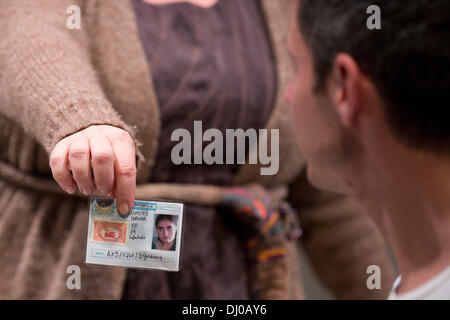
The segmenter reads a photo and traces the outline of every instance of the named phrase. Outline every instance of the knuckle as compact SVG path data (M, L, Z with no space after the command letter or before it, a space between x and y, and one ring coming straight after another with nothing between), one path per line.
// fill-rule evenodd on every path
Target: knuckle
M92 160L93 164L100 165L107 164L113 162L113 157L112 153L104 152L96 152L92 154Z
M118 174L125 177L133 177L136 173L136 169L135 165L131 164L123 164L119 166L118 170Z
M87 157L89 152L87 148L79 147L74 147L70 149L69 156L76 159L81 159Z
M78 182L85 184L90 182L91 181L89 173L84 171L85 170L79 171L81 170L74 170L73 173L74 179Z
M125 142L130 142L132 141L131 137L127 131L120 129L117 133L117 139L120 141Z
M113 177L107 177L105 178L104 178L96 180L96 185L99 190L108 190L112 189L113 183Z
M111 191L111 187L103 184L97 184L97 186L96 187L98 192L103 195L108 195Z
M57 170L59 171L54 171L52 172L54 180L57 181L57 182L62 181L66 179L66 176L63 171L61 171Z
M98 130L99 128L99 126L97 125L91 125L89 126L83 131L88 132L94 132Z
M92 136L102 134L102 126L100 125L92 125L80 132L82 132L88 136Z
M54 169L61 165L64 161L64 158L59 156L51 156L49 162L50 168Z

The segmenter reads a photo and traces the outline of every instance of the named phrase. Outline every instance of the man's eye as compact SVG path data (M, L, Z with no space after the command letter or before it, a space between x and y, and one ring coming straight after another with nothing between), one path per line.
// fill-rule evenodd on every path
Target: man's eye
M168 231L172 230L172 227L170 225L167 229Z

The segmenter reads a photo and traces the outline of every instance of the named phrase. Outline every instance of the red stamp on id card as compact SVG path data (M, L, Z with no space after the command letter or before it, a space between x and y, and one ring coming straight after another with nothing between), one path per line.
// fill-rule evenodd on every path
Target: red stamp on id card
M100 242L106 242L122 244L126 244L127 230L127 223L123 222L115 222L99 220L93 220L93 241Z

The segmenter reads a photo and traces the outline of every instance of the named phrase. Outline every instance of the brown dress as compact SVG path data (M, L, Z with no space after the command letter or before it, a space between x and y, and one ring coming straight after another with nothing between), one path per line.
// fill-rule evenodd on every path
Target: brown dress
M171 160L171 151L176 142L171 142L171 133L178 128L190 130L192 138L194 121L202 120L202 129L216 128L225 133L225 129L264 128L274 103L276 88L276 71L262 9L258 0L222 0L211 9L202 9L186 3L160 6L149 5L140 0L132 0L137 19L140 36L152 74L161 112L161 131L157 158L150 182L165 182L228 185L237 169L237 165L174 165ZM182 270L177 273L128 269L123 299L248 299L246 264L244 252L233 229L235 225L231 218L220 215L211 207L187 205L182 256Z

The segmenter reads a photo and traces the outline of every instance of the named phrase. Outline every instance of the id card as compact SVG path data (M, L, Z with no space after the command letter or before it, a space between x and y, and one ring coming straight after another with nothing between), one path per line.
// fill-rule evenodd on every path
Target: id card
M117 210L115 200L110 199L93 197L90 201L90 206L86 258L86 263L91 264L172 271L180 271L180 254L181 250L184 204L176 202L140 201L136 200L130 214L126 217L121 216Z

